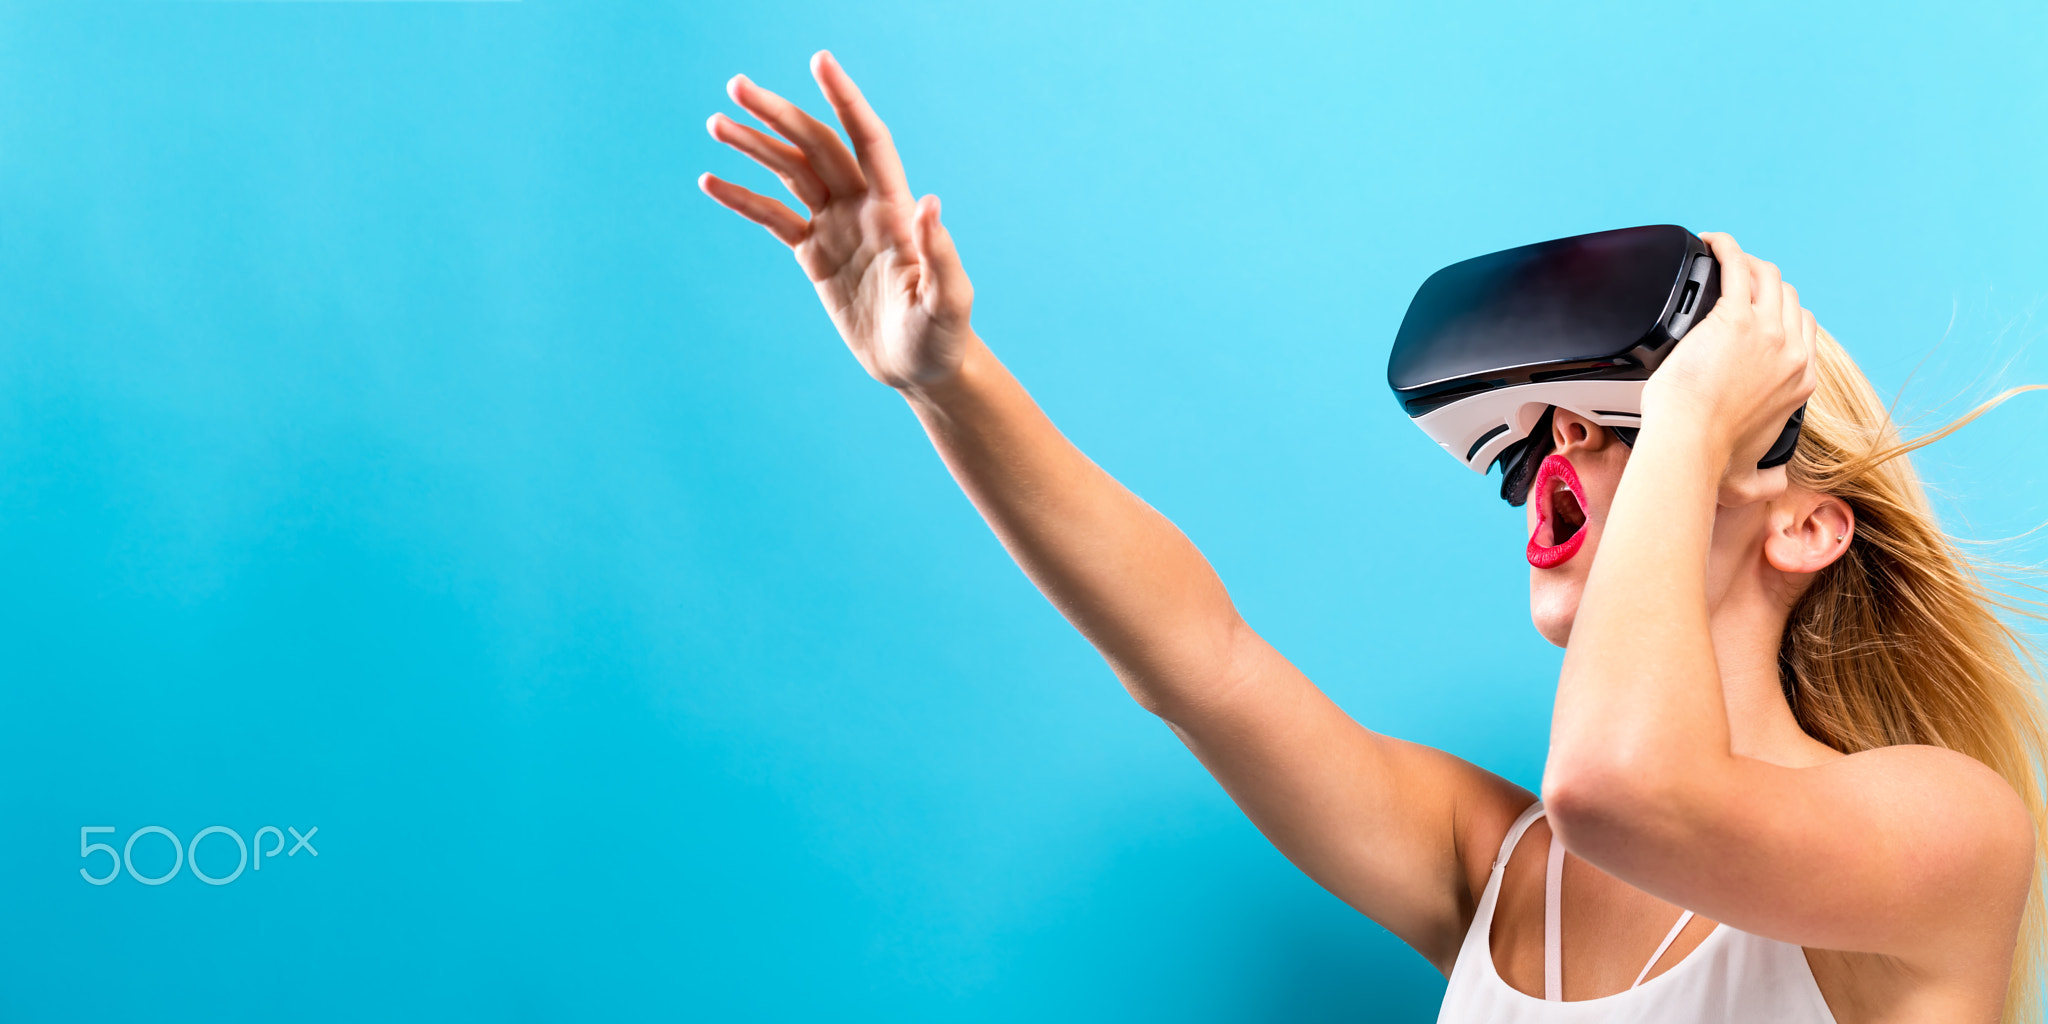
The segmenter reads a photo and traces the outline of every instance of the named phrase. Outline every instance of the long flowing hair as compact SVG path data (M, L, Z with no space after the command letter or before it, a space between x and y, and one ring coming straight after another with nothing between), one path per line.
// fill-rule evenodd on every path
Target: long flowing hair
M1818 380L1789 472L1792 483L1846 500L1855 515L1855 532L1846 554L1820 573L1793 609L1780 653L1788 691L1799 724L1812 736L1845 754L1894 744L1927 744L1962 752L1996 770L2026 802L2035 827L2036 863L2006 1001L2004 1021L2037 1020L2048 919L2043 919L2042 856L2048 849L2048 800L2042 773L2048 765L2048 717L2041 700L2039 651L2007 615L2040 618L2039 605L2002 592L1986 581L1994 568L1971 557L1942 529L1906 454L1946 436L2028 386L2007 391L1941 428L1909 441L1901 440L1886 406L1840 344L1823 330L1814 351Z

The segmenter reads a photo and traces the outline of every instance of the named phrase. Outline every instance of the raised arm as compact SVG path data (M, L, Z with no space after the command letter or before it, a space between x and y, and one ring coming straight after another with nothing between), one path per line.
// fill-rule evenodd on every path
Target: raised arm
M970 327L972 289L933 197L913 199L886 129L836 62L821 52L811 68L853 146L850 151L826 125L742 77L731 82L731 98L782 136L781 140L714 115L710 133L772 170L808 209L809 217L707 173L699 183L713 199L761 225L792 248L851 351L869 373L904 396L961 487L1029 577L1103 655L1134 698L1169 724L1267 836L1306 873L1448 970L1500 836L1530 795L1448 754L1377 735L1359 726L1245 624L1213 570L1184 534L1070 445Z
M1964 958L1981 967L1987 946L2004 945L1989 967L2002 973L2027 890L2034 857L2027 808L1997 773L1960 753L1923 745L1888 745L1842 757L1814 747L1801 766L1739 748L1732 735L1726 685L1776 692L1778 639L1798 581L1839 557L1856 527L1853 511L1839 499L1788 488L1787 470L1754 468L1789 415L1814 391L1816 324L1774 266L1744 254L1726 234L1705 235L1724 268L1722 300L1650 381L1643 398L1643 426L1614 498L1570 636L1556 707L1544 795L1554 826L1572 851L1639 888L1742 929L1808 947L1891 956L1915 973L1940 974ZM1709 579L1709 550L1767 586L1730 598L1737 585ZM1726 539L1762 529L1764 550L1736 556ZM1730 641L1719 645L1710 625L1718 616Z

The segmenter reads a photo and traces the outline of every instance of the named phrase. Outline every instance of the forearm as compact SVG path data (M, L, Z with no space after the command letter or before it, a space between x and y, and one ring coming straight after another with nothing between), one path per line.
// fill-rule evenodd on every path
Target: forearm
M1171 720L1180 709L1198 705L1229 679L1241 622L1220 580L1199 552L1174 525L1119 484L1066 439L979 338L973 339L958 371L941 383L903 392L953 476L1016 561L1059 610L1095 645L1140 703Z
M1598 806L1632 795L1662 798L1668 782L1704 778L1729 752L1729 727L1709 624L1705 571L1715 516L1719 467L1727 461L1702 432L1684 422L1644 429L1615 496L1571 632L1555 709L1545 793L1568 803L1577 798Z

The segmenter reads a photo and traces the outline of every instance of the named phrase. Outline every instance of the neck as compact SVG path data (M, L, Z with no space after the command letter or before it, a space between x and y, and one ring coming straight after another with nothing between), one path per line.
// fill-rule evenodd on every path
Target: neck
M1710 629L1728 717L1732 753L1745 757L1790 766L1814 764L1839 755L1803 732L1784 694L1778 657L1790 609L1758 593L1752 599L1723 601L1710 611Z

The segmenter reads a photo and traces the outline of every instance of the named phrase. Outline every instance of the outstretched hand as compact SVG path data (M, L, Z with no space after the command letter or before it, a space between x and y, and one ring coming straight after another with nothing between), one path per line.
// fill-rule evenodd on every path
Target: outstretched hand
M705 173L698 184L715 201L767 229L792 250L849 348L873 378L898 389L939 382L955 372L969 343L972 288L941 218L937 196L913 199L889 132L830 53L821 50L811 60L811 70L852 144L851 152L832 129L785 99L737 75L727 85L732 100L781 136L781 140L716 113L708 121L710 134L773 172L808 211L808 219L781 202Z
M1644 422L1682 420L1703 431L1727 461L1720 484L1720 504L1733 506L1775 497L1787 487L1787 470L1782 466L1759 470L1755 464L1768 452L1787 422L1815 388L1813 354L1818 328L1813 314L1801 306L1797 289L1782 280L1778 266L1745 253L1727 233L1702 234L1721 266L1721 298L1650 379L1644 393Z

